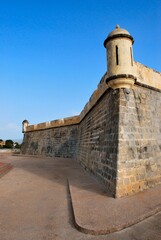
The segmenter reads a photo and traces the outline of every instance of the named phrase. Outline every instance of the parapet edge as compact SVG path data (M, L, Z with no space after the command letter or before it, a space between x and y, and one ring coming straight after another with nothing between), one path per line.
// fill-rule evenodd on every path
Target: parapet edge
M47 129L53 128L66 126L78 124L80 121L80 116L78 116L80 115L76 116L65 118L55 120L47 122L40 123L38 124L30 125L26 128L26 132L28 132Z
M134 62L135 66L135 69L137 77L136 84L137 82L148 86L156 89L161 90L161 73L140 63L138 62Z
M88 113L95 105L97 102L106 91L109 87L107 83L106 85L106 80L108 76L108 72L106 72L101 79L98 85L96 90L94 91L89 100L80 114L80 115L69 117L41 123L27 126L25 132L30 132L35 131L48 129L57 127L61 127L66 126L79 124ZM135 61L134 63L135 65L135 72L137 77L136 84L139 83L145 86L151 87L157 90L161 90L161 73L156 71L151 68L147 67L144 65L140 63Z

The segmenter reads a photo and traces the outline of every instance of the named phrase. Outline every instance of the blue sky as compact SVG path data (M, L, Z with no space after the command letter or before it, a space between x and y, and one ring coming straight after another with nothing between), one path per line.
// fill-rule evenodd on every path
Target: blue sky
M34 0L16 0L12 1L7 0L3 1L0 0L0 93L1 101L0 138L5 139L17 139L22 138L21 127L22 120L26 119L32 124L43 122L79 114L90 97L106 70L106 54L103 42L107 36L115 27L118 24L129 31L134 38L135 42L133 48L135 60L144 64L149 67L161 72L161 0L137 0L133 1L129 0Z

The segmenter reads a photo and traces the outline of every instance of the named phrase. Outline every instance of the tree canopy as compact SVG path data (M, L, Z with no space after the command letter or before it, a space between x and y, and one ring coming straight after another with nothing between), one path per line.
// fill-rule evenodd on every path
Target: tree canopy
M13 140L9 139L5 141L1 139L0 138L0 142L4 142L4 144L0 146L0 148L7 148L12 149L13 148L20 149L21 148L21 144L17 143L19 142L14 142Z
M13 148L13 146L14 142L10 139L8 140L6 140L5 143L5 147L8 148Z

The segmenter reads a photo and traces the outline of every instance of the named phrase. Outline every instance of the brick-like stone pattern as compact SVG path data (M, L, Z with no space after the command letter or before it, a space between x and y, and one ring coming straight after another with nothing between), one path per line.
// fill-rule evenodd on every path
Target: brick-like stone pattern
M135 85L133 89L130 94L126 94L122 89L120 90L119 117L119 144L117 183L117 189L116 196L119 197L135 193L143 190L153 186L161 182L161 93L157 91L143 87Z
M83 167L96 176L107 188L116 197L120 197L135 193L151 187L157 184L161 183L161 91L136 84L130 93L122 89L113 90L108 88L103 94L87 112L83 116L80 123L74 125L55 127L48 129L29 131L25 132L21 154L30 154L60 157L72 157L77 159Z
M102 96L91 110L87 114L80 123L79 125L75 125L55 127L50 129L39 130L35 131L29 131L24 134L24 138L22 147L21 152L22 154L41 155L57 157L75 157L80 162L82 166L93 174L101 181L106 185L113 195L115 195L116 185L116 176L118 136L118 130L119 98L118 100L119 94L111 89L108 89Z
M115 195L116 183L117 160L118 132L118 117L119 111L118 113L119 108L118 99L119 94L111 89L108 89L106 93L102 97L92 110L89 112L80 124L79 128L78 143L78 159L82 166L86 169L92 173L101 181L106 185L113 195Z
M41 155L56 157L61 157L72 158L76 156L77 150L77 143L78 135L77 137L78 131L78 125L73 125L64 127L66 126L61 127L42 130L35 131L31 132L27 132L25 133L22 147L21 152L22 154Z

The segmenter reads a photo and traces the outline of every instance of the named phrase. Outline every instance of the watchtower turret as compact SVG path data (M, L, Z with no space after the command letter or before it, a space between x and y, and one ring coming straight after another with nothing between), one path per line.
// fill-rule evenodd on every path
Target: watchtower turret
M136 78L134 74L133 57L132 44L134 43L134 39L133 38L127 30L120 28L118 24L115 29L110 33L104 42L104 45L107 51L107 70L108 68L106 82L109 86L110 87L114 89L121 88L131 88L135 82Z
M22 133L26 132L26 129L29 124L28 120L24 120L22 123Z

